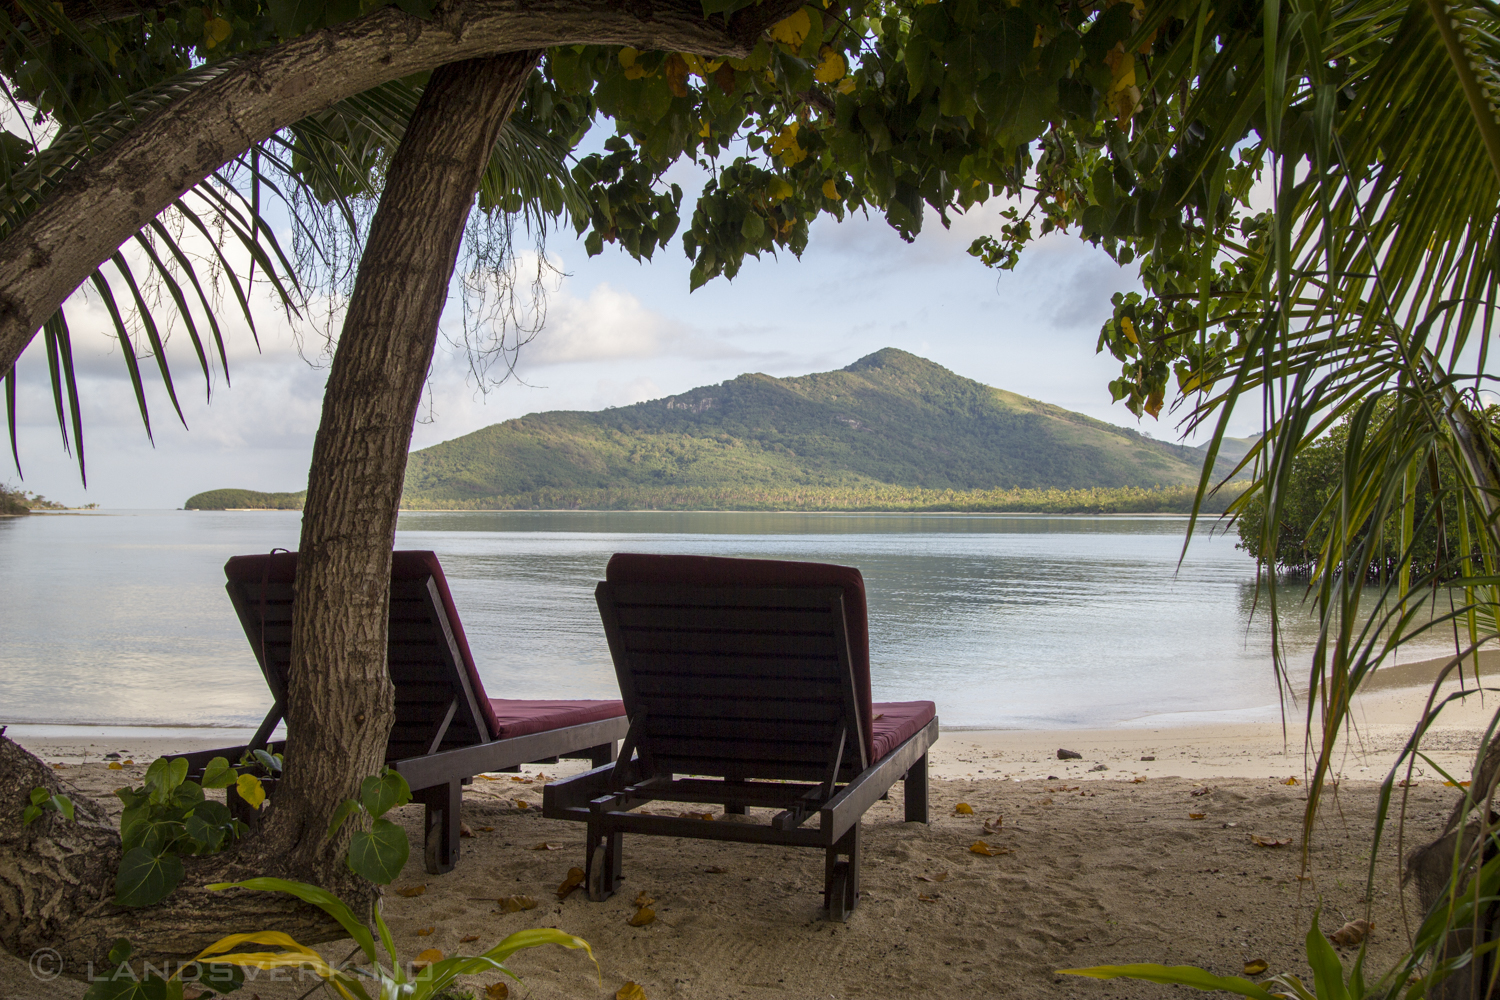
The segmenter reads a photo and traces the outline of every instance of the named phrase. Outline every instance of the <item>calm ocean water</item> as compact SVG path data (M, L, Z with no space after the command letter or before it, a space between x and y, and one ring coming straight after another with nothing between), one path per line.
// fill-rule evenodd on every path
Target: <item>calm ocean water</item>
M618 697L592 590L612 552L631 551L800 559L858 565L869 593L874 688L877 700L933 699L946 726L1025 728L1085 727L1278 717L1264 608L1253 617L1254 564L1226 537L1199 532L1179 568L1184 521L1173 518L1121 518L693 513L408 513L400 519L397 547L436 550L444 566L487 689L493 697ZM128 512L0 518L0 723L84 723L98 725L243 726L257 723L271 702L223 588L222 564L230 555L297 547L300 514L294 512ZM1293 655L1311 646L1303 613L1292 613Z

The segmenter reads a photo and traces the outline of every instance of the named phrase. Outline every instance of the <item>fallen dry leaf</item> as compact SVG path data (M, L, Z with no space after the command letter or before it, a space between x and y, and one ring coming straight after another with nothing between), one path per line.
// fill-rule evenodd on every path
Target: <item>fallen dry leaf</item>
M1246 976L1258 976L1266 972L1269 967L1268 962L1262 959L1256 959L1245 963L1243 967L1243 974Z
M53 769L60 770L65 769L66 765L62 763L56 763L52 765Z
M516 799L514 802L516 808L523 811L529 809L530 805L527 801L520 799Z
M108 769L113 770L123 770L123 765L118 762L110 762L107 766Z
M969 848L969 852L985 856L997 856L1004 853L1009 853L1008 849L995 849L982 840L977 840Z
M478 828L479 832L493 832L494 828L493 826L484 826Z
M1458 788L1463 787L1469 787L1472 782L1468 780L1457 782L1448 780L1443 783L1446 787Z
M518 894L501 898L498 902L500 907L503 912L511 913L534 909L539 905L537 900L531 896Z
M1212 788L1206 786L1202 786L1194 789L1190 793L1190 795L1196 797L1212 793Z
M436 928L434 927L430 927L423 929L418 929L415 933L419 936L429 936L435 932Z
M1363 919L1358 919L1347 923L1336 931L1329 935L1330 941L1342 947L1351 947L1360 945L1374 928L1373 924Z
M1284 838L1266 837L1256 834L1250 834L1251 842L1257 846L1271 848L1286 846L1292 844L1292 838Z
M549 842L539 842L531 849L541 851L551 851L560 849L562 845Z
M1300 784L1300 781L1294 776L1288 778L1281 783L1288 786L1296 786Z
M134 760L128 759L122 762L126 766L131 766L134 764Z
M460 943L471 943L480 939L480 935L466 935L460 939Z
M657 918L655 912L650 906L641 906L634 915L629 918L627 922L630 926L637 927L641 927L651 923Z
M974 813L972 806L965 802L961 802L956 804L954 811L956 815L973 815Z
M990 834L994 834L1000 832L1003 824L1003 817L998 815L992 820L988 820L983 823L982 828L983 832Z
M1131 779L1131 783L1143 783L1148 780L1146 776L1137 776Z
M490 781L497 781L503 779L487 774L481 774L477 776L483 780Z
M1053 804L1053 800L1051 797L1047 797L1040 800L1040 805L1049 805Z
M647 1000L647 996L643 988L638 984L632 981L628 981L622 985L615 995L616 1000Z
M423 884L421 885L399 888L393 890L402 897L411 898L423 895L425 893L427 886Z
M485 987L485 995L488 1000L506 1000L509 996L509 987L507 983L500 981L491 984Z
M639 908L647 907L653 904L656 900L645 891L640 891L635 899L635 905Z
M938 894L929 895L925 894L919 894L918 899L924 902L935 902L942 897Z
M585 881L586 875L582 868L570 868L565 879L558 887L556 891L559 899L563 899Z
M704 868L705 873L714 874L723 874L728 873L729 869L719 866L708 866Z
M1191 820L1200 820L1204 819L1206 814L1201 812L1190 812L1187 817Z
M921 875L915 876L920 880L925 882L938 883L946 881L948 874L947 872L940 872L933 876Z
M473 838L475 835L473 829L468 826L468 824L461 821L460 824L460 838Z
M512 776L510 781L525 784L533 784L533 779L521 776Z
M687 811L680 814L679 818L694 819L708 821L714 820L714 814L710 812L697 812Z
M421 969L426 967L431 964L443 960L444 954L440 949L434 948L430 948L424 950L418 954L413 962L413 969Z

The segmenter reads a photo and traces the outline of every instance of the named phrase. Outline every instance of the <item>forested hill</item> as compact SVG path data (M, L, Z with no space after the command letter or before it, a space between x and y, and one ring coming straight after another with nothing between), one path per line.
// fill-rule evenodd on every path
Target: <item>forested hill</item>
M870 494L882 486L959 491L1013 489L1170 486L1197 482L1202 455L1095 419L978 383L907 352L887 347L837 371L783 379L754 374L658 400L596 412L558 411L527 415L415 452L409 457L404 507L633 506L629 495L645 500L666 490L689 490L710 506L754 505L766 491L784 496L787 491ZM622 504L599 502L603 490L619 493Z

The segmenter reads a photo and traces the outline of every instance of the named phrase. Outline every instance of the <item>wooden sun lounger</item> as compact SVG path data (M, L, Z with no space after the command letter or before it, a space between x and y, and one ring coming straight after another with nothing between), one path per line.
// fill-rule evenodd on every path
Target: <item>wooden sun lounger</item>
M434 875L453 869L460 855L460 792L476 773L517 770L522 763L553 763L559 758L585 758L596 766L613 762L617 743L629 728L621 701L542 701L487 698L438 560L432 551L393 552L388 663L396 694L396 717L387 748L386 763L406 778L416 800L426 805L425 869ZM185 755L195 772L217 755L236 761L247 749L281 750L281 745L266 742L284 715L288 680L295 553L233 557L225 564L226 588L275 700L249 745Z
M587 822L586 869L591 899L604 900L617 889L622 870L623 833L647 834L822 848L825 853L824 902L830 919L843 921L858 902L862 814L904 778L905 820L927 822L927 753L940 729L932 702L871 704L865 592L859 571L848 567L774 561L616 554L595 592L631 726L617 762L544 787L544 816ZM654 815L632 811L657 800L681 803L723 803L725 814L745 814L750 807L778 809L768 823L728 822Z

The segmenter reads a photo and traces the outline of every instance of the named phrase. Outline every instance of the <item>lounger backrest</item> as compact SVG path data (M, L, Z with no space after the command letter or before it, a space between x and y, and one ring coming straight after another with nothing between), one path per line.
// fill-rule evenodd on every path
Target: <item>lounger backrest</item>
M387 749L387 760L400 760L490 740L498 730L437 558L431 551L393 552L389 629L388 666L396 692L396 720ZM227 590L278 706L285 703L290 658L292 594L296 570L296 553L277 553L268 555L235 556L226 563Z
M654 773L708 774L732 778L828 779L830 748L844 733L843 777L859 772L872 757L867 635L862 577L854 568L817 564L719 558L617 554L596 592L628 715L633 721L644 711L645 726L634 728L643 760Z

